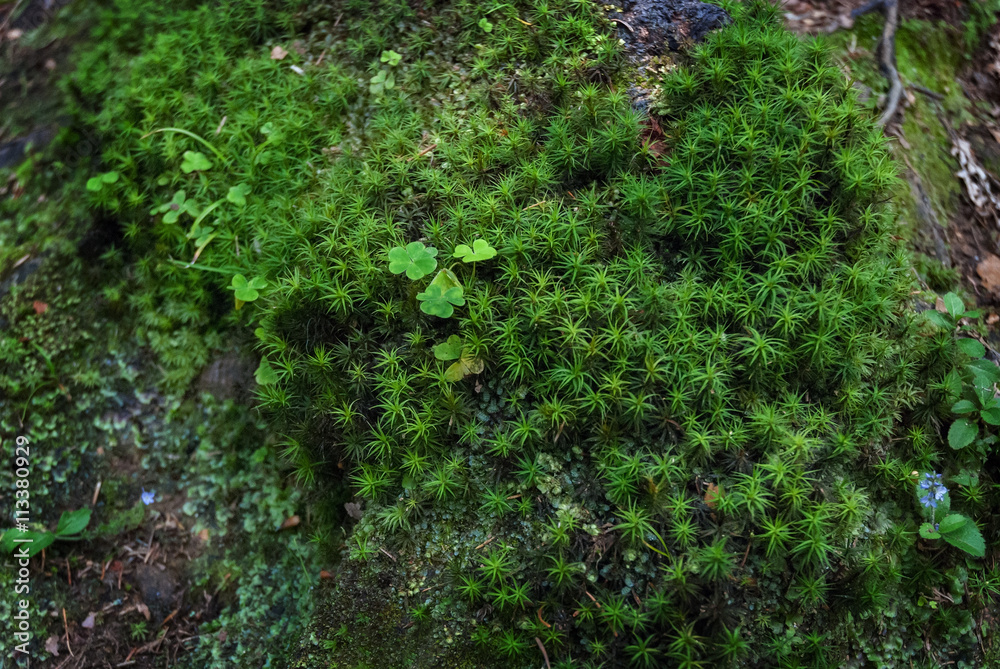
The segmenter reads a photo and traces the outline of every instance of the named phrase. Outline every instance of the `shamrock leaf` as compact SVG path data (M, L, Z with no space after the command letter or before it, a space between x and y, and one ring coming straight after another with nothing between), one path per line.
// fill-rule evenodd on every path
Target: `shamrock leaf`
M463 289L456 276L449 269L442 269L424 292L420 293L416 296L421 303L421 310L425 313L443 318L449 318L454 312L453 306L462 306L466 303L463 297Z
M119 173L112 171L87 179L86 187L88 191L97 192L102 190L104 184L109 184L117 182L119 178Z
M251 191L250 186L244 183L241 183L235 186L230 187L227 196L228 201L240 207L246 206L246 197Z
M181 214L187 213L193 217L197 217L199 210L197 204L192 200L188 200L184 191L179 189L174 195L170 202L154 207L150 212L152 216L160 213L164 214L162 221L167 224L173 224L177 222Z
M446 380L453 382L457 382L470 375L475 375L481 373L484 369L484 364L482 360L473 356L468 350L463 350L460 359L451 365L445 373Z
M278 382L278 374L269 363L265 357L261 362L255 373L255 379L259 385L272 385Z
M435 357L439 360L445 361L458 359L461 355L462 351L462 343L460 338L456 335L451 335L447 341L434 347L434 351Z
M402 55L398 53L393 50L383 51L381 55L380 61L383 63L388 63L392 68L398 65L402 58Z
M273 122L267 122L260 128L260 132L265 135L270 135L273 131Z
M467 263L491 259L497 255L497 252L487 241L480 239L474 241L472 248L463 244L456 246L453 256L455 258L461 258L463 262Z
M405 272L408 278L412 280L419 280L433 271L437 266L437 249L432 247L426 247L420 242L412 242L405 247L394 247L390 250L388 255L390 263L389 268L393 274L399 274Z
M381 95L387 90L394 88L395 83L394 74L390 71L384 69L370 79L370 93L374 95Z
M259 298L259 290L267 286L266 280L260 277L255 277L248 282L246 278L241 274L237 274L232 279L230 289L235 291L236 305L235 309L240 310L244 302L252 302Z
M488 33L492 32L493 28L493 24L486 19L488 18L482 17L478 23L478 25L484 32Z
M185 174L189 174L194 171L202 171L212 169L212 164L203 153L199 152L185 151L183 155L183 161L181 165L181 169Z

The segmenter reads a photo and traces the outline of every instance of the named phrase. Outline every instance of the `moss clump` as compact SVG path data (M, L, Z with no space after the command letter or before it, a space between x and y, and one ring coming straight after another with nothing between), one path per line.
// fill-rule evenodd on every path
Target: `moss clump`
M936 651L959 663L974 660L966 606L923 607L916 593L963 580L953 553L931 553L917 543L912 471L974 464L938 452L939 424L954 386L941 381L955 358L952 334L921 330L908 309L910 271L883 200L897 181L883 141L819 42L801 42L778 27L774 9L758 2L731 8L735 23L713 35L661 81L655 111L666 137L662 145L640 142L646 119L629 106L619 52L595 6L584 1L482 6L460 0L419 9L396 3L379 4L289 56L301 73L266 55L269 46L247 36L226 43L249 57L233 70L210 51L190 58L168 39L133 67L131 84L115 103L127 123L109 160L123 179L98 197L103 205L134 215L128 229L143 256L142 276L167 297L199 290L198 310L223 309L232 285L243 308L226 316L255 326L262 354L259 400L285 429L284 452L303 481L348 479L366 508L348 543L350 561L303 651L302 663L354 667L382 659L405 667L416 657L460 664L486 658L506 666L538 665L542 647L554 666L705 666L709 663L833 667L870 660L891 664L925 656L913 626L948 626L956 632ZM225 2L222 12L187 16L189 36L241 23L241 9ZM151 217L180 190L197 205L185 219ZM876 643L892 601L899 622L889 641ZM229 282L236 274L264 280L258 295ZM226 193L241 184L250 190L244 209ZM179 94L150 96L149 81ZM166 127L196 128L201 136L162 131ZM189 169L195 151L209 167ZM218 217L205 232L200 212ZM363 620L346 602L361 600Z

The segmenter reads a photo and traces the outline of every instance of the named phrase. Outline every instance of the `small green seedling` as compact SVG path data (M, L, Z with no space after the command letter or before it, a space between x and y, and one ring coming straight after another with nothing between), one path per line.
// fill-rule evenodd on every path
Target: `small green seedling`
M437 248L427 247L421 242L412 242L405 247L394 247L388 252L390 272L394 274L406 273L407 277L412 280L418 280L431 273L437 266Z
M929 320L940 327L947 329L955 329L961 320L966 319L972 320L981 317L980 311L970 310L966 310L963 302L955 293L951 292L942 297L942 302L946 311L943 313L934 309L929 309L923 312ZM969 326L963 326L964 330Z
M486 17L482 17L478 23L478 25L484 32L488 33L492 32L494 26Z
M480 374L484 369L484 364L482 360L474 356L469 350L464 348L461 339L456 335L452 335L447 341L434 347L435 358L443 361L456 360L445 372L446 380L453 382L459 381L467 376Z
M370 94L378 96L383 95L385 91L390 90L395 87L395 80L394 75L390 70L383 69L370 79Z
M195 171L205 171L212 168L212 164L203 153L192 151L185 151L183 155L183 160L181 166L182 171L187 175Z
M150 212L150 215L163 214L162 222L166 224L175 224L181 215L185 213L193 217L197 217L200 211L196 203L192 200L186 198L185 191L179 190L174 195L171 201L153 208Z
M488 260L496 256L497 252L489 243L482 239L478 239L473 242L472 248L463 244L457 245L453 254L453 258L459 258L465 263Z
M92 177L87 181L86 185L87 191L97 192L101 191L105 184L111 184L117 182L119 178L119 174L115 171L111 171Z
M383 63L387 63L390 67L394 67L398 65L402 59L402 55L392 50L382 52L380 60Z
M454 306L463 306L465 302L463 295L463 289L456 276L450 270L442 269L424 292L417 294L417 298L421 303L421 310L425 313L443 318L450 318L454 312Z
M267 286L267 281L261 277L255 277L249 281L241 274L237 274L232 279L230 289L235 291L235 309L240 310L245 302L253 302L259 298L259 291Z
M20 546L26 546L29 557L37 554L57 540L65 540L72 541L81 539L80 535L89 523L92 509L84 508L70 512L62 512L56 529L53 533L46 530L29 530L11 529L6 531L0 539L0 551L7 553L14 551Z

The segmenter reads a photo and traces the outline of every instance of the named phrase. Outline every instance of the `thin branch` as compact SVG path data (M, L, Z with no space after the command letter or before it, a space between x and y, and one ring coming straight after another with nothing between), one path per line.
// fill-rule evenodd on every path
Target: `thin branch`
M882 35L875 49L881 72L889 82L890 87L885 108L882 115L876 123L880 126L885 126L897 112L903 88L896 66L895 35L898 24L898 7L897 0L874 0L851 12L852 17L856 18L875 9L881 10L885 16L885 21Z

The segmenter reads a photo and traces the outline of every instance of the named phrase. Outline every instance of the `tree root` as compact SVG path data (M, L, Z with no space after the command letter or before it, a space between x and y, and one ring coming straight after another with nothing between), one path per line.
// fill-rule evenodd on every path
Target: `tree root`
M874 0L851 12L854 19L877 8L885 14L885 22L882 35L875 49L875 54L879 64L880 71L890 83L890 87L885 108L882 115L877 122L880 127L887 124L897 112L903 88L896 66L895 35L898 24L898 7L897 0Z

